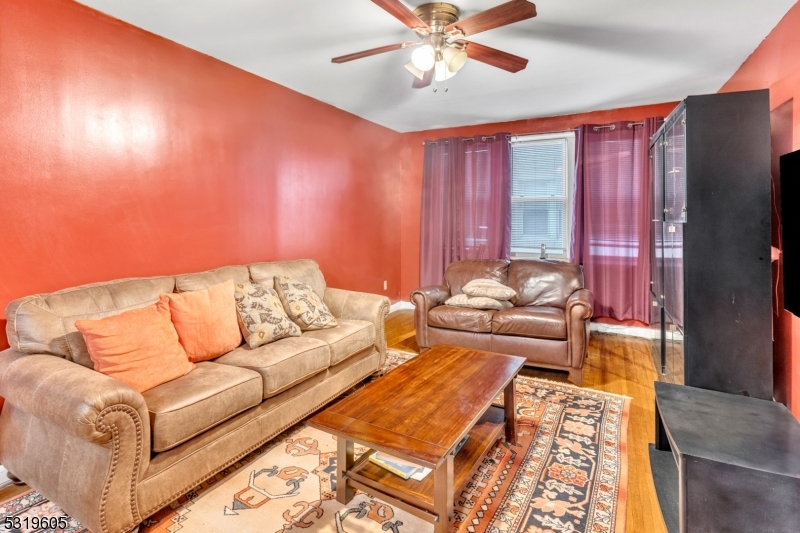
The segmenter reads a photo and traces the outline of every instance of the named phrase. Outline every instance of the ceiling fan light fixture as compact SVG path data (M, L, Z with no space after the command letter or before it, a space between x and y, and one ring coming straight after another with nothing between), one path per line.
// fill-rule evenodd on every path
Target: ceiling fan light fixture
M465 50L449 46L443 51L443 60L447 63L448 69L451 73L456 73L463 67L467 60L468 56Z
M449 70L447 65L444 60L436 61L435 68L435 80L441 82L449 79L455 76L456 72Z
M411 61L414 67L423 72L429 71L430 69L434 67L436 57L436 53L433 47L429 44L425 44L415 49L412 54Z
M424 80L424 72L420 70L414 66L413 62L410 62L405 65L405 68L417 78L420 80Z

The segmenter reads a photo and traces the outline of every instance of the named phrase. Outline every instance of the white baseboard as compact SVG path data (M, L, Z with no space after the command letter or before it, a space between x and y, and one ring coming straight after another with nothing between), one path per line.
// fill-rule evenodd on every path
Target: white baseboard
M11 484L11 480L8 477L6 468L1 465L0 466L0 487L3 487L7 485Z
M654 331L648 328L628 326L616 325L593 322L591 324L591 331L595 331L599 333L604 333L630 336L648 339L654 339Z
M416 307L410 302L406 301L399 301L395 303L390 306L390 312L401 310L412 310Z

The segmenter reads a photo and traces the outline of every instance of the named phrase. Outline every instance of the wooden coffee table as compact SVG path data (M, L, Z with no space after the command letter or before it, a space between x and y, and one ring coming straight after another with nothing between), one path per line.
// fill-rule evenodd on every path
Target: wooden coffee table
M310 426L335 435L338 441L337 466L337 501L346 505L353 497L355 488L380 498L432 523L436 533L445 533L453 509L454 491L462 487L475 464L505 431L506 440L513 442L516 436L515 378L527 359L520 357L440 345L433 348L309 419ZM434 469L423 481L405 480L368 461L368 456L374 451L380 451ZM354 442L370 449L354 461ZM504 392L504 408L491 405L500 391ZM469 433L469 438L457 455L453 453L456 446Z

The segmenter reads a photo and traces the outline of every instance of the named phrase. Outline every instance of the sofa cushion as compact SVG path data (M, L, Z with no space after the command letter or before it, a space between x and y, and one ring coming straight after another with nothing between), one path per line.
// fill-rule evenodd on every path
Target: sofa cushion
M82 335L75 327L76 320L82 319L93 320L122 313L127 310L148 306L158 301L160 293L171 293L176 283L173 277L127 279L81 286L52 293L26 297L10 302L5 310L8 342L13 349L28 354L49 354L58 356L90 368L94 367Z
M374 345L376 337L374 325L369 321L340 319L338 327L304 332L302 337L318 339L328 344L330 348L330 366L334 366L355 354Z
M544 339L567 340L567 332L565 314L564 310L555 307L533 306L526 307L515 307L496 312L492 319L492 333L499 335L510 335Z
M233 280L234 284L245 283L250 281L249 271L247 266L226 266L204 272L185 274L176 276L175 283L177 292L183 292L201 290L224 282L228 280Z
M193 371L179 378L142 393L150 415L153 452L161 452L174 447L249 408L258 405L262 399L262 386L260 374L250 370L208 362L199 362Z
M262 377L263 399L271 397L312 376L327 369L330 363L330 348L324 341L308 337L288 337L253 349L244 345L214 361L217 363L251 369L259 373Z
M465 260L452 263L447 267L444 276L444 282L449 287L451 296L455 296L462 293L462 287L472 280L483 278L490 279L506 284L508 277L508 269L509 261L505 260Z
M428 314L428 325L435 327L479 333L488 333L492 331L492 315L497 312L493 310L482 310L471 308L442 305L430 310Z
M249 265L250 277L254 282L260 283L266 287L274 288L274 276L285 276L291 279L295 279L311 287L314 292L321 298L324 298L326 283L323 275L316 261L308 259L301 260L257 263Z
M567 300L572 293L584 287L584 279L582 267L571 263L551 260L513 260L509 266L507 285L517 292L517 296L510 301L516 306L543 306L565 308Z

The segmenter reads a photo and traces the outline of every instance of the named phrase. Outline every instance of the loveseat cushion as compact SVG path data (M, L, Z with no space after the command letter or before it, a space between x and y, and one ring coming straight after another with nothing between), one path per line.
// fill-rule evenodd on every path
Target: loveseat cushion
M565 313L562 309L554 307L536 306L516 307L496 312L493 317L491 331L497 335L509 335L543 339L566 340L567 336Z
M253 349L244 345L215 360L216 363L251 369L261 374L263 388L262 395L264 399L274 396L320 372L324 371L330 366L330 348L326 342L306 336L302 337L287 337Z
M480 333L488 333L492 331L492 316L497 312L493 310L482 310L471 308L442 305L430 310L428 314L428 326L464 331Z
M330 366L333 366L358 353L374 345L376 338L374 325L370 322L359 320L338 319L338 327L319 330L307 331L302 334L303 337L316 339L327 343L330 348Z
M567 300L572 293L584 287L584 279L582 267L575 264L552 260L513 260L508 269L508 278L507 285L516 291L517 296L511 300L514 305L519 307L528 306L541 306L565 308Z
M179 378L153 388L143 393L150 416L153 451L160 452L170 449L217 425L243 411L260 403L262 399L262 384L260 374L250 370L208 362L199 362L193 371Z
M509 260L465 260L452 263L447 267L444 276L444 282L449 287L451 296L455 296L462 293L462 287L472 280L483 278L490 279L506 284L508 277Z

